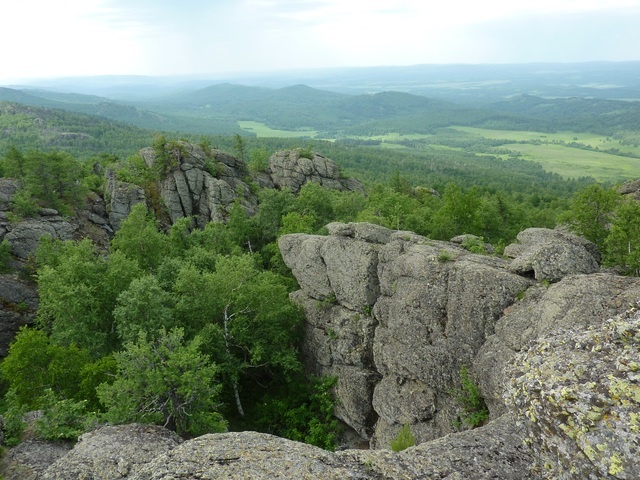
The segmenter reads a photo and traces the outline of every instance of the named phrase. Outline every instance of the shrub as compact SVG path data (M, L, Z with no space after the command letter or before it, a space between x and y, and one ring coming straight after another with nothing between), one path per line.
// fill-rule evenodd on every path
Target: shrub
M482 425L485 420L489 417L489 412L484 400L481 396L477 385L473 381L466 366L462 366L460 372L460 387L453 391L453 396L461 409L461 413L460 417L463 422L473 428Z
M408 423L405 423L400 430L397 435L395 439L390 442L390 446L394 452L399 452L408 448L415 445L416 441L414 436Z

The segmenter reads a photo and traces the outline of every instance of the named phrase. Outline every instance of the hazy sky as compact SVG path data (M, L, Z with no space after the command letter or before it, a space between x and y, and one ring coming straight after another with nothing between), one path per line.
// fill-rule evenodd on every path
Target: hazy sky
M0 0L0 84L26 78L115 74L172 75L270 71L287 69L342 66L408 65L428 63L520 63L546 61L563 62L602 60L640 60L640 0L269 0Z

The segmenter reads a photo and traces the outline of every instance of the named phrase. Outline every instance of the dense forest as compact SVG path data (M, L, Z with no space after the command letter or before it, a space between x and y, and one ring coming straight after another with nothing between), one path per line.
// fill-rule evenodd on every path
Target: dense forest
M28 98L5 88L0 106L0 176L18 180L10 215L16 224L48 207L72 217L89 194L104 196L106 170L153 193L166 170L148 167L136 152L152 144L159 159L168 159L168 148L183 140L226 151L247 162L247 178L259 199L256 215L249 216L238 201L224 223L210 223L198 230L189 217L170 224L160 201L136 206L105 247L87 240L62 242L43 238L35 256L15 273L8 241L0 243L0 268L38 286L40 302L34 325L21 329L0 366L5 442L16 444L24 427L22 413L42 409L35 433L44 439L72 439L99 422L147 422L166 426L186 437L230 429L263 431L333 449L339 428L332 415L334 378L306 378L299 350L303 313L288 297L297 286L276 248L278 237L291 232L323 234L328 222L369 222L445 241L464 233L478 237L464 246L475 253L485 253L484 242L492 244L497 255L525 228L563 225L599 245L605 264L633 276L640 270L640 205L622 198L611 185L601 185L590 177L567 178L501 149L502 141L472 137L448 128L454 124L554 131L564 128L635 139L636 103L610 100L543 100L526 97L506 99L493 111L400 93L354 96L296 86L278 90L243 87L245 118L285 129L312 128L335 134L334 141L306 138L263 138L242 134L229 114L238 104L239 88L227 85L164 98L162 104L132 107L87 96L36 92ZM260 189L250 176L266 169L269 157L279 149L313 150L337 162L343 174L362 179L367 193L331 191L309 182L296 195L287 190ZM433 148L425 138L398 137L396 148L385 148L371 136L377 133L429 133L451 148Z

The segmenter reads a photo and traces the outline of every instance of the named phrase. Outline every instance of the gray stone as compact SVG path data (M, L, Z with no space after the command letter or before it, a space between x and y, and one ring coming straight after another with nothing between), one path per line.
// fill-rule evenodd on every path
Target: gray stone
M6 450L3 455L0 461L0 472L4 480L41 480L43 473L49 466L69 452L71 445L67 443L47 442L33 439L29 439L12 448ZM82 477L73 477L77 479Z
M109 480L130 478L140 466L145 464L176 447L181 443L181 439L174 433L160 427L150 425L130 424L115 426L106 426L82 435L73 449L67 454L48 467L41 477L42 480L74 480L83 478L97 480Z
M338 480L372 478L367 475L351 468L349 464L333 454L316 447L256 432L231 433L206 435L187 441L141 468L129 479L134 480L174 480L178 478L191 479L237 479L244 478L257 480L288 479L296 480L307 479L333 479Z
M509 405L515 412L519 421L526 427L530 447L536 462L536 472L544 479L598 479L602 478L635 479L640 478L640 316L635 307L626 313L586 330L583 326L560 330L539 339L519 355L507 374L511 381L505 396Z
M563 231L540 228L529 228L519 233L517 237L519 244L505 247L505 255L514 258L510 267L512 271L522 275L532 275L538 280L558 281L568 275L583 273L593 273L599 270L600 253L596 245L580 237Z
M268 167L266 171L275 187L281 189L288 188L294 193L298 192L303 185L309 182L315 182L326 188L344 191L356 191L364 193L363 185L355 179L342 179L338 166L332 161L320 155L314 153L311 159L300 156L300 150L278 151L270 157Z

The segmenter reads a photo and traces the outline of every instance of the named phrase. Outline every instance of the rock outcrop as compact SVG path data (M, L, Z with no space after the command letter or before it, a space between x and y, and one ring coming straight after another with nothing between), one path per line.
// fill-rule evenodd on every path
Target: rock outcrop
M537 280L557 281L571 274L586 273L593 273L599 271L600 254L596 245L578 236L558 230L553 230L541 228L529 228L519 233L517 239L519 243L510 245L504 251L505 256L513 258L510 267L513 272L523 275L532 275Z
M637 327L633 322L616 327L618 341L607 341L606 348L595 346L596 339L610 338L614 333L597 330L605 319L621 314L640 298L640 279L598 272L599 253L592 243L562 231L529 228L518 236L519 243L506 248L511 260L472 254L453 243L431 241L407 232L394 232L370 225L352 224L329 224L329 236L289 235L281 238L279 248L302 288L291 297L304 307L307 319L304 350L308 367L312 372L338 376L336 415L377 448L386 448L404 423L408 423L419 442L436 445L464 416L451 393L458 386L461 366L467 366L490 410L488 429L503 415L516 416L527 432L537 466L508 478L534 478L547 470L547 478L636 478L639 472L635 459L640 432L635 425L640 404ZM557 470L543 466L559 455L563 457ZM590 349L603 348L602 358L590 354ZM562 394L577 405L564 408ZM608 431L627 421L618 435ZM505 403L505 391L511 387L511 403ZM491 462L506 462L505 456L498 455ZM426 475L447 475L442 471L432 470ZM480 430L466 432L473 440ZM525 440L516 428L511 434ZM626 407L609 408L617 402ZM535 341L551 335L552 340Z
M636 307L626 313L587 329L573 327L555 332L539 339L517 357L513 365L507 368L510 385L505 395L508 403L527 430L529 443L535 459L534 474L549 479L599 479L603 478L630 479L640 478L640 315Z
M84 478L96 480L110 480L130 478L140 466L147 464L160 455L178 446L182 441L176 434L163 428L149 425L131 424L130 425L106 426L94 431L86 433L80 437L78 442L72 450L58 459L46 469L40 478L44 480L74 480Z
M172 223L181 218L195 216L198 226L202 227L211 221L225 221L234 202L238 198L249 214L254 213L257 206L257 198L245 180L249 178L247 168L243 161L221 151L213 149L205 150L200 146L185 142L175 142L166 154L169 158L169 168L160 182L160 195L166 207ZM157 162L156 153L153 148L144 148L140 153L148 167L155 168Z
M316 153L312 153L302 157L300 149L277 152L270 157L268 166L264 173L256 177L258 181L263 187L281 189L288 188L294 193L298 193L301 187L308 182L315 182L326 188L342 191L356 191L364 193L364 189L361 182L353 178L343 178L336 163Z
M475 431L458 433L397 453L386 450L350 450L334 453L312 446L257 432L237 432L205 435L179 444L172 433L158 427L127 425L116 427L106 427L82 436L79 443L68 453L64 454L46 469L40 468L38 478L45 480L75 480L79 478L144 480L195 479L283 479L296 480L335 479L408 480L421 478L521 480L529 467L531 459L515 424L509 416L504 416L491 424Z
M282 237L279 244L284 258L302 288L291 297L305 308L307 323L303 349L308 369L317 374L338 376L336 415L375 447L386 448L404 423L409 423L418 440L424 442L453 432L461 414L451 391L459 384L461 367L472 365L476 355L488 336L494 334L496 323L503 313L533 282L510 271L508 261L493 257L473 254L453 243L432 241L408 232L394 232L378 226L363 224L329 224L327 237L294 234Z

